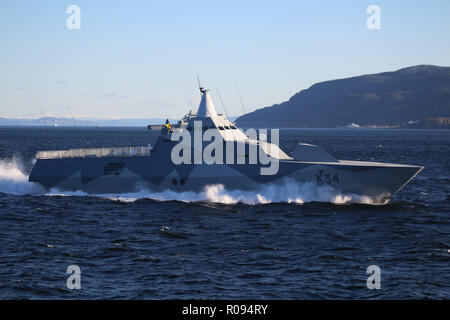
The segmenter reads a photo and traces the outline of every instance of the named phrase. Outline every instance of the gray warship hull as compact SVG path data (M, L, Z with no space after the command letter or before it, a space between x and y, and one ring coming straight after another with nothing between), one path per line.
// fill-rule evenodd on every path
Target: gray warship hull
M313 184L319 186L329 186L344 194L356 194L379 198L389 198L397 192L424 168L419 166L371 162L339 160L331 162L323 161L318 162L291 160L280 160L278 173L274 175L260 175L261 164L173 164L170 157L170 151L174 143L170 141L160 141L154 151L142 154L130 152L126 155L114 156L92 155L52 158L38 158L30 175L29 180L40 184L48 189L67 190L81 190L88 193L102 194L136 192L144 189L157 192L166 190L199 192L209 185L220 184L230 190L258 190L269 184L280 185L292 182Z

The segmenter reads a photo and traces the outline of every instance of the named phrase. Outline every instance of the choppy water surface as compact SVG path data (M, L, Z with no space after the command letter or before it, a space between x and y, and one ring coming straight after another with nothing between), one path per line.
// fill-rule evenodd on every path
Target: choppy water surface
M164 299L171 298L261 299L380 298L450 298L450 132L443 130L413 130L313 129L281 130L280 146L289 153L298 141L320 145L339 159L368 160L422 165L426 168L388 204L372 204L365 198L346 197L309 185L288 185L276 191L269 186L259 192L251 193L211 186L202 193L151 192L145 189L138 193L89 196L81 192L46 191L27 181L35 151L84 147L144 146L155 141L157 135L142 129L125 128L75 129L0 128L0 298L63 299L88 298ZM81 290L66 289L67 266L74 264L81 268ZM381 269L381 290L368 290L366 286L368 265L378 265Z

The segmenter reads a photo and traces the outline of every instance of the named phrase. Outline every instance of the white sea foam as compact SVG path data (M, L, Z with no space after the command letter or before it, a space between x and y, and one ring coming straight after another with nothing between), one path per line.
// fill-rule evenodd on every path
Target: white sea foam
M233 204L242 203L251 205L273 203L294 203L301 204L309 202L325 202L337 204L359 203L362 204L384 204L387 202L369 197L352 194L342 194L328 186L321 186L319 187L312 183L299 183L287 180L283 185L268 185L263 187L259 190L249 191L245 190L227 190L223 185L219 184L206 186L202 192L194 192L190 191L182 192L176 192L171 190L167 190L162 192L154 192L146 190L142 190L138 192L117 194L99 194L93 195L78 191L76 192L62 192L55 190L45 195L52 196L92 196L101 197L116 201L127 202L133 202L142 199L151 199L161 201L169 201L173 200L187 202L198 202L202 201L207 202L227 204Z
M36 194L40 194L44 192L44 190L39 184L33 183L28 181L28 176L25 172L23 164L19 159L14 157L10 159L0 159L0 193L10 194L15 195Z
M343 194L328 186L318 186L313 183L301 183L291 180L286 180L284 184L280 185L273 185L269 184L262 187L258 190L249 191L245 190L227 190L223 185L219 184L206 186L202 192L184 191L186 192L177 192L170 190L159 192L154 192L147 190L142 190L138 192L115 194L89 194L82 191L62 191L55 189L46 192L39 184L33 183L28 181L28 176L24 171L22 162L16 158L0 160L0 192L6 194L19 195L32 194L50 196L87 196L107 198L115 201L132 202L142 199L151 199L161 201L169 201L173 200L187 202L209 202L227 204L243 203L253 205L257 204L278 203L294 203L301 204L309 202L325 202L337 204L357 203L366 204L384 204L387 202L365 196L350 194Z

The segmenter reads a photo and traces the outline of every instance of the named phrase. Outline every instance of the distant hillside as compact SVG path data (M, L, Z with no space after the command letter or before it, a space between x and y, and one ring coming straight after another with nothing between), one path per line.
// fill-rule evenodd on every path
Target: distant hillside
M391 72L387 72L336 80L327 81L315 84L308 89L300 91L285 102L257 110L239 117L236 121L240 126L269 127L336 127L345 126L351 123L356 123L362 126L377 125L383 126L390 125L403 125L409 122L419 122L426 118L450 117L450 67L442 67L427 65L420 65Z
M145 127L150 124L163 124L167 120L162 118L140 119L77 119L53 117L44 117L46 118L30 119L20 119L4 118L0 118L0 126L10 125L13 126L83 126L137 126ZM171 118L171 122L175 123L178 121Z
M441 117L439 118L426 118L422 120L416 122L416 121L411 122L402 127L405 127L403 128L420 129L426 129L435 128L446 129L450 129L450 118Z

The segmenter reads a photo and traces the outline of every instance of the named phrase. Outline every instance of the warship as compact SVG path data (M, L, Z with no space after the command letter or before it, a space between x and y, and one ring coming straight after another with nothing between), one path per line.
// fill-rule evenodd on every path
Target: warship
M239 128L225 116L217 113L208 90L200 87L201 101L196 114L191 112L185 123L177 128L172 128L168 122L163 126L154 146L115 148L79 149L37 152L36 161L29 177L29 181L38 183L47 189L68 190L78 190L96 194L136 192L144 189L154 191L172 190L181 192L186 191L203 191L208 185L221 184L228 190L258 190L264 185L284 185L291 182L302 183L311 183L318 186L329 186L344 194L355 194L378 198L388 199L398 192L424 168L422 166L364 161L339 160L316 145L301 143L297 144L291 155L286 154L276 143L255 139ZM208 131L212 136L221 138L220 142L227 145L222 154L215 153L215 159L222 157L219 161L210 162L194 159L209 145L205 138ZM180 150L180 146L184 148L179 154L188 161L174 161L174 148ZM258 148L258 159L266 158L271 162L254 161L251 151ZM276 170L267 174L263 171L276 163ZM182 136L191 137L186 139L180 142Z

